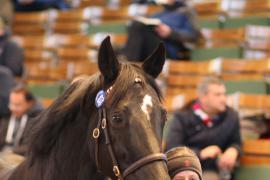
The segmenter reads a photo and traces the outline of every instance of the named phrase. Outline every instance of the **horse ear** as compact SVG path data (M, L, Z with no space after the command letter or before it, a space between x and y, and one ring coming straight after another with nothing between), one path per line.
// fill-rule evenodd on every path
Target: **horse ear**
M115 55L110 41L110 37L108 35L102 42L99 50L98 57L98 66L101 73L104 77L105 83L109 83L113 81L117 78L119 72L120 66L120 65Z
M165 62L165 48L163 43L160 43L159 45L153 53L152 55L147 58L144 62L142 66L145 72L149 74L153 77L156 78L161 72L163 68L163 66Z

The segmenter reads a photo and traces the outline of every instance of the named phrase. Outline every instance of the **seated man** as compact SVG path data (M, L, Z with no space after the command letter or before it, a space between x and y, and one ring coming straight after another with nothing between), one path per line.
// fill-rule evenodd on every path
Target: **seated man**
M225 96L226 89L224 84L218 79L213 77L209 77L202 80L202 81L198 86L198 99L189 103L180 111L175 112L172 123L170 127L167 139L167 149L183 145L187 146L196 152L201 161L203 172L203 179L209 179L214 180L224 178L219 176L225 176L229 179L234 168L241 151L241 142L239 120L238 113L226 105L226 94Z
M35 123L36 119L32 119L35 117L43 110L43 107L36 101L34 97L25 87L21 86L16 86L11 92L9 98L9 107L11 114L9 119L2 119L0 122L0 149L2 152L11 151L21 155L25 155L28 149L27 146L27 138L29 132L31 128Z
M200 162L198 158L194 152L190 149L186 147L178 147L170 150L166 153L168 160L168 168L169 174L172 180L202 180L202 171Z
M129 60L134 61L140 61L146 58L155 48L162 41L164 42L166 49L167 53L167 57L173 59L182 59L187 60L189 57L189 51L190 45L194 45L198 41L200 36L200 32L195 21L195 15L194 10L187 6L184 0L168 0L164 6L164 10L161 12L156 14L151 17L157 20L156 22L161 22L154 25L146 25L142 23L137 20L133 21L128 28L128 37L127 42L122 52L122 54Z

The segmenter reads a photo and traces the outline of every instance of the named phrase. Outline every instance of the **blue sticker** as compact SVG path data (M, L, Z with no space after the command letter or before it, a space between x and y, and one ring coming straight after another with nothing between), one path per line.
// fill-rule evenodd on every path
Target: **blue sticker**
M100 90L97 94L95 100L95 104L97 108L99 108L104 104L105 100L105 92L102 90Z

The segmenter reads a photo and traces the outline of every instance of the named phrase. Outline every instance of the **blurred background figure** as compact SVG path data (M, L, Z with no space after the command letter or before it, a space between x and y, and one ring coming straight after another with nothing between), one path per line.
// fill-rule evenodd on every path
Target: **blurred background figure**
M160 41L163 41L165 44L167 52L167 57L173 59L182 59L186 60L189 59L189 48L193 45L199 40L200 34L195 18L196 16L193 8L188 7L185 2L185 0L167 0L163 5L163 11L152 16L151 18L155 19L155 22L160 22L154 24L143 22L136 20L133 21L128 28L128 37L127 42L124 48L122 53L128 60L139 61L144 59L156 48Z
M264 122L262 132L260 136L260 139L266 139L270 140L270 121L269 117L265 119L264 118L263 124Z
M0 17L0 66L3 67L7 68L12 72L14 76L20 77L23 75L24 57L23 50L14 42L10 39L11 34L9 30L9 29L4 22L2 17Z
M36 123L36 119L32 119L35 117L41 112L43 111L43 107L27 89L22 85L17 85L11 92L9 97L9 101L10 117L6 119L2 119L0 123L0 147L2 151L8 151L22 155L25 155L28 149L27 142L31 127Z
M52 8L60 9L64 10L65 9L69 9L70 7L68 3L63 0L14 0L14 4L16 12L17 11L40 11Z
M170 150L166 153L168 160L168 168L169 174L172 180L202 180L202 170L200 162L198 158L194 152L190 149L184 146L185 147L180 147L174 148Z
M170 127L167 139L167 149L171 149L171 148L185 145L195 151L199 158L200 158L203 170L203 179L209 180L230 179L237 162L238 158L241 153L241 141L239 120L238 113L226 105L226 88L222 81L214 77L208 77L203 79L201 83L198 86L198 98L195 100L189 103L180 111L175 112L172 123Z
M0 0L0 18L1 16L4 20L6 24L7 23L10 26L12 22L13 14L13 8L12 1L10 0Z
M16 86L16 82L14 77L13 76L11 71L3 66L0 66L0 121L2 118L6 118L9 114L8 104L9 102L9 95L13 87L14 88Z

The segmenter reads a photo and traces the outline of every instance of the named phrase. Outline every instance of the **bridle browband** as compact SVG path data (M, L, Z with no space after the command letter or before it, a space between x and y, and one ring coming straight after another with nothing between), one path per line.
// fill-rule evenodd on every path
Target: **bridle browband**
M97 126L93 131L92 135L95 140L95 158L97 169L102 172L102 167L100 166L99 157L99 138L102 130L105 136L105 143L107 146L109 154L111 158L112 164L113 165L112 170L114 174L118 179L119 180L123 180L129 175L136 171L137 169L142 167L150 163L157 161L165 161L167 164L167 158L165 154L161 153L156 153L148 155L138 160L133 163L121 173L113 148L112 143L110 139L108 130L107 125L108 125L107 120L106 108L104 106L100 106L102 107L99 107L99 113ZM109 94L113 87L112 85L106 92L106 94ZM141 78L136 78L135 81L136 83L141 82Z

